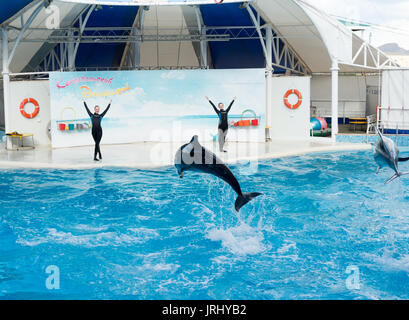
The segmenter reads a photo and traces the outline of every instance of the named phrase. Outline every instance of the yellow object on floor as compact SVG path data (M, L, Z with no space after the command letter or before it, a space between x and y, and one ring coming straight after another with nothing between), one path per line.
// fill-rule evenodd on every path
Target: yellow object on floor
M33 134L22 134L15 132L11 132L13 133L8 133L5 135L12 137L19 137L21 139L25 137L33 137Z
M367 125L367 119L365 118L350 118L350 120L349 124L354 126L354 132L356 131L356 127L357 125L361 125L362 126Z
M11 149L8 149L7 147L8 143L6 141L6 148L7 150L11 150L30 149L34 149L34 134L30 133L24 133L12 132L6 134L7 139L11 138ZM23 138L27 138L25 137L31 137L32 139L32 145L30 146L24 146L23 142ZM13 140L13 138L19 138L19 142L16 147L14 147Z
M367 124L367 119L365 118L350 118L350 122L348 123L353 124L360 124L358 125L363 124L361 125L366 124Z

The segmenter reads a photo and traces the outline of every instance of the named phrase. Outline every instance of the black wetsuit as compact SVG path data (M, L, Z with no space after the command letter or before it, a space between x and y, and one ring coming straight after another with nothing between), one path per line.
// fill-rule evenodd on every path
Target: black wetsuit
M86 103L84 101L84 105L86 109L86 110L90 117L92 122L92 135L95 142L94 160L97 160L97 155L98 153L100 159L102 159L100 148L100 142L102 138L102 132L101 121L109 109L111 104L110 103L102 114L93 114L88 108Z
M220 151L223 151L223 148L225 143L225 139L227 135L228 129L228 114L235 100L232 101L227 109L228 110L220 110L215 106L213 102L209 100L210 103L219 117L218 134L219 147Z

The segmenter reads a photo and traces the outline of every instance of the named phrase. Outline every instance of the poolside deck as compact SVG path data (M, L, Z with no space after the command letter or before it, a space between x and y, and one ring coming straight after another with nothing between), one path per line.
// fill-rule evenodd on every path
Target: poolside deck
M0 144L0 168L45 168L78 169L105 167L118 167L151 168L173 165L175 152L180 147L181 143L133 143L135 144L101 145L103 160L99 162L93 162L93 146L55 149L48 147L38 147L34 150L16 151L6 151L3 144ZM227 163L233 163L245 160L269 159L293 156L311 153L338 151L361 150L369 150L372 146L365 144L336 143L324 138L312 138L308 141L274 141L266 143L226 143L226 149L230 152L223 154L217 152L217 143L202 143L205 147L214 152Z

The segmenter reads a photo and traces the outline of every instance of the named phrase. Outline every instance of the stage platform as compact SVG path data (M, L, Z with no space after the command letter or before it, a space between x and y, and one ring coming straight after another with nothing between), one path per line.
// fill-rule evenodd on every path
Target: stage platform
M103 160L98 162L93 161L93 146L55 149L48 147L38 147L34 150L18 151L6 151L3 144L0 144L0 168L41 168L80 169L108 167L156 168L173 165L176 150L180 147L182 143L133 143L135 144L101 145ZM252 160L260 160L294 156L311 153L358 150L371 150L371 144L333 143L331 139L321 138L314 138L308 141L274 141L266 143L235 143L231 142L226 144L227 153L218 152L217 143L202 143L205 147L214 152L227 163L232 164L239 161Z

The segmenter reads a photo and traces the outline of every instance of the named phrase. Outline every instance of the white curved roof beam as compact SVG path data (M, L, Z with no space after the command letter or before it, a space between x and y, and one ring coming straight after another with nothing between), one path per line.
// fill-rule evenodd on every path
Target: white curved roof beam
M31 9L44 0L34 0L28 4L23 8L15 14L0 24L0 27L4 27L9 25L14 21L17 19L21 19L22 21L24 13Z
M22 27L16 39L13 47L9 55L8 60L8 65L10 65L15 53L18 46L25 32L30 26L34 20L40 12L46 5L48 3L47 1L43 1L34 11L27 20ZM23 12L20 17L21 18L21 22L23 25Z
M84 18L85 19L82 19L82 15L80 15L79 20L80 29L79 33L79 37L81 37L82 33L83 33L90 16L94 10L96 6L95 4L91 5L90 6ZM75 68L75 62L76 57L80 43L80 41L77 41L75 45L72 59L72 63L74 63L74 65L70 66L71 68Z
M307 66L312 73L325 73L329 71L334 61L339 64L340 72L366 72L374 70L379 70L386 66L399 66L386 55L378 49L370 45L347 28L335 18L329 16L307 2L302 0L254 0L251 4L263 18L267 23L272 24L274 30L292 50L297 58Z
M48 26L51 16L48 9L43 7L23 34L14 53L13 59L10 62L9 68L13 72L28 72L33 71L50 52L55 45L46 39L60 33L62 29L57 29ZM40 1L33 1L6 21L2 26L7 29L10 49L14 45L23 28L21 24L22 20L28 22L29 17L32 16L39 4L44 3L49 4L50 0L44 0ZM88 7L86 5L61 2L53 2L53 5L57 6L58 10L59 20L61 25L72 25L72 21L76 21L81 11ZM31 41L31 39L42 39L42 41ZM57 9L49 7L53 13Z
M126 45L122 56L120 64L120 68L131 67L135 68L140 66L140 42L136 41L129 41ZM150 8L146 6L140 6L137 13L132 26L132 30L129 35L141 35L144 22L145 14Z
M262 46L263 52L266 60L267 62L268 54L265 42L264 43L264 38L261 31L260 18L260 16L258 12L257 13L257 19L255 16L251 8L248 3L245 6L256 29L259 36L260 42Z
M208 63L208 44L206 41L202 40L201 42L200 40L200 66L203 68L208 68L209 64ZM200 8L199 6L195 6L195 12L197 23L198 31L200 35L205 36L206 36L206 31L204 22L203 17L201 13Z
M266 24L271 25L272 29L276 35L272 41L273 47L273 52L276 63L272 63L272 66L290 71L294 73L303 74L310 74L313 72L301 56L294 48L292 44L288 40L286 35L281 32L280 28L277 27L277 23L286 28L292 28L298 26L296 19L296 23L288 24L287 22L281 23L282 20L273 18L267 13L272 12L280 12L276 17L281 17L282 14L275 5L283 6L281 4L282 0L275 3L271 0L256 0L250 4L261 17L262 17ZM289 35L294 39L299 36L296 34ZM282 41L284 47L280 47L280 40ZM287 62L292 62L291 66L287 66ZM284 58L284 64L280 63Z

